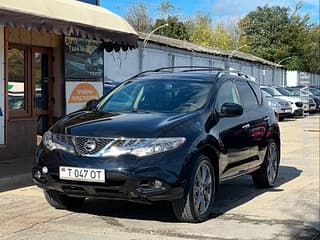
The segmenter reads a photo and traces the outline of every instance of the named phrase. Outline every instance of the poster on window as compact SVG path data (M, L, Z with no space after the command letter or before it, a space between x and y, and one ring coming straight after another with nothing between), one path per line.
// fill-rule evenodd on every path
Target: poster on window
M104 50L102 42L98 41L78 38L69 37L65 37L65 77L66 81L80 81L78 80L87 81L96 81L103 80L104 58Z
M71 81L73 82L66 82L66 98L67 106L66 110L67 114L78 110L81 109L85 108L87 102L93 99L98 99L102 96L103 92L103 86L102 82L77 82Z
M66 97L66 114L84 108L88 101L94 99L99 99L103 94L104 58L104 50L102 42L93 40L69 37L65 37L65 65Z
M5 98L4 93L5 95L5 88L4 81L0 81L0 145L4 145L5 143L5 111L4 106ZM0 26L0 78L1 80L4 79L4 30L3 26Z

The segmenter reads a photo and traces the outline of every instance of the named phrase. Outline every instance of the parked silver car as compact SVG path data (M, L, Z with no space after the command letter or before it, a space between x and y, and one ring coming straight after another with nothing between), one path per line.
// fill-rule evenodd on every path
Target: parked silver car
M289 102L281 99L272 97L270 94L263 90L262 89L262 94L268 105L273 108L278 117L279 121L283 120L286 117L288 117L292 115L292 109Z

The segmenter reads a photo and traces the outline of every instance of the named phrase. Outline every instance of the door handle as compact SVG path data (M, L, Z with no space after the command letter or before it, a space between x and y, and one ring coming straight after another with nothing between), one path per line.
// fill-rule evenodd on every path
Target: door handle
M245 129L249 128L250 126L250 124L245 124L247 125L243 125L242 128Z

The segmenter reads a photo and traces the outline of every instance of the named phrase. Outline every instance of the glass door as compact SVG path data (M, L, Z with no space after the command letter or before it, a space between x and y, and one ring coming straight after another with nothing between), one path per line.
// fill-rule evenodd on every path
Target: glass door
M52 103L51 99L53 94L52 71L52 58L51 49L43 48L32 48L32 66L33 88L33 114L37 119L38 124L37 129L37 134L42 135L49 127L52 123L53 112Z

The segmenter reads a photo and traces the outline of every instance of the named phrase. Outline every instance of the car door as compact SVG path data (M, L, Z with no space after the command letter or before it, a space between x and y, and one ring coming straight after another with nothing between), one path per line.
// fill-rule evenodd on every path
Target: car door
M244 112L248 120L248 126L249 137L248 141L249 145L249 159L250 165L247 167L254 167L255 163L259 162L259 152L264 142L265 137L268 126L268 116L263 107L262 102L261 92L258 86L254 83L250 83L245 80L243 81L237 81L236 84L238 90L244 107Z
M225 179L233 176L239 174L240 168L239 168L243 163L249 156L248 128L248 122L246 117L243 113L241 116L229 117L219 117L219 122L218 120L217 126L219 130L219 140L223 150L220 159L219 167L220 173L221 178ZM215 107L217 114L221 113L221 108L224 103L234 103L241 104L240 98L235 85L232 80L228 80L222 84L218 90Z

